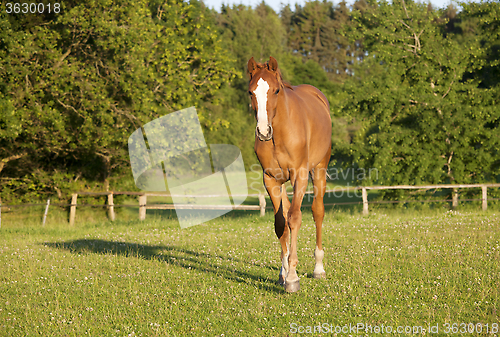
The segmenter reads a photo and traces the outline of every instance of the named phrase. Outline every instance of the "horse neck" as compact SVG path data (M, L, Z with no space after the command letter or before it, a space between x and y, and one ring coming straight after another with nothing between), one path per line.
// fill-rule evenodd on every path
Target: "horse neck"
M278 100L276 108L276 113L273 119L273 128L279 127L278 128L278 129L282 127L287 127L287 125L290 121L290 112L291 112L288 106L288 95L287 91L290 89L283 87L283 94L278 97Z

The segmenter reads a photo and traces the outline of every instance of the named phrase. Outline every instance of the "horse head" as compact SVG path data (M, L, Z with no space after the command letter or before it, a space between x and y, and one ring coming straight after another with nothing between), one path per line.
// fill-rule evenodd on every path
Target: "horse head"
M251 99L252 108L256 113L257 124L256 131L256 136L262 141L269 141L273 136L272 121L275 115L278 102L278 95L283 87L283 83L276 59L270 56L270 60L265 64L257 63L252 56L248 63L248 73L250 77L249 88L249 92Z

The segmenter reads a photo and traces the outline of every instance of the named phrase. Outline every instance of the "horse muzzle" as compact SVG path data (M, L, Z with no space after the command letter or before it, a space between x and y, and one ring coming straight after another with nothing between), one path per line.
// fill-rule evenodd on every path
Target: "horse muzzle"
M256 132L255 130L256 136L260 139L258 140L264 141L268 141L272 139L273 133L273 129L271 125L269 123L268 125L267 136L262 135L259 130L258 126L256 126Z

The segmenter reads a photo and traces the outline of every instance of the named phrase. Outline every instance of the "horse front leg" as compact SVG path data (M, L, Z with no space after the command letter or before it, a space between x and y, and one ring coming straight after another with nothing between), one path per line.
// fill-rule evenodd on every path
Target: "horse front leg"
M288 261L290 250L290 230L286 220L288 216L288 212L291 205L287 194L285 185L283 184L281 187L281 212L279 220L275 218L275 230L278 237L280 241L281 247L281 256L282 265L280 271L278 283L284 286L285 282L288 272L289 268Z
M278 282L280 285L284 285L286 277L288 273L288 265L290 232L289 227L286 222L290 205L286 192L285 186L279 183L272 177L264 175L264 184L273 204L275 219L275 232L281 244L281 253L280 257L282 264L279 275Z
M307 188L308 178L308 171L304 168L300 168L293 176L292 180L294 187L294 195L288 215L288 225L290 229L291 238L290 249L290 254L288 259L289 269L285 282L285 290L288 292L295 292L300 289L299 278L297 274L296 269L298 263L297 246L298 233L301 225L302 220L301 205Z

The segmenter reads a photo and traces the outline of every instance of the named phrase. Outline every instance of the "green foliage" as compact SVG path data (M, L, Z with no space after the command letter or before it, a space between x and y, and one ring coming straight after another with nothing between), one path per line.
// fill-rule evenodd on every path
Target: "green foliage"
M480 77L481 81L480 87L491 88L499 87L500 81L500 4L496 1L480 3L460 3L464 10L458 18L457 27L465 37L477 41L474 51L478 65L472 72L472 76Z
M368 56L355 71L356 79L345 86L349 96L344 112L362 123L351 147L344 148L344 155L361 167L379 169L379 184L467 183L493 180L499 173L497 151L499 147L498 126L494 126L500 115L496 108L497 102L491 91L478 88L479 80L468 77L469 72L481 67L476 61L478 44L474 41L459 43L452 34L443 35L443 26L436 23L439 19L438 12L428 10L427 6L412 2L397 1L392 4L380 2L377 11L362 15L354 13L355 25L346 31L354 37L363 37ZM375 181L365 181L369 185Z
M229 55L222 50L219 37L208 12L196 0L189 3L178 1L134 2L98 0L89 3L78 1L67 3L55 19L27 27L21 22L11 25L14 19L1 12L0 23L4 42L0 46L0 76L5 79L0 88L1 125L0 152L0 172L10 179L32 180L33 172L40 170L48 173L59 170L65 170L69 182L81 176L90 181L103 181L107 186L110 175L130 169L127 150L127 139L132 132L150 120L183 107L194 105L200 107L201 119L209 120L202 104L211 100L223 84L235 76L236 72L229 62ZM62 188L50 174L46 174L44 184L52 188L52 193Z
M252 56L258 61L267 61L271 55L275 55L279 58L284 54L286 43L286 33L281 23L278 15L268 6L261 2L255 9L242 5L234 5L233 7L223 6L220 14L217 15L218 19L218 23L225 46L236 56L236 61L239 66L246 65L248 61Z
M360 40L350 42L349 38L341 34L343 26L350 24L349 10L345 2L341 2L335 7L332 2L326 1L321 2L316 0L305 3L304 7L297 6L295 12L291 12L289 6L285 7L282 13L282 20L287 28L288 36L287 42L291 52L305 61L313 61L319 65L326 73L330 81L337 82L343 82L348 78L351 72L351 68L358 58L362 56L363 49ZM359 6L357 1L353 7Z

